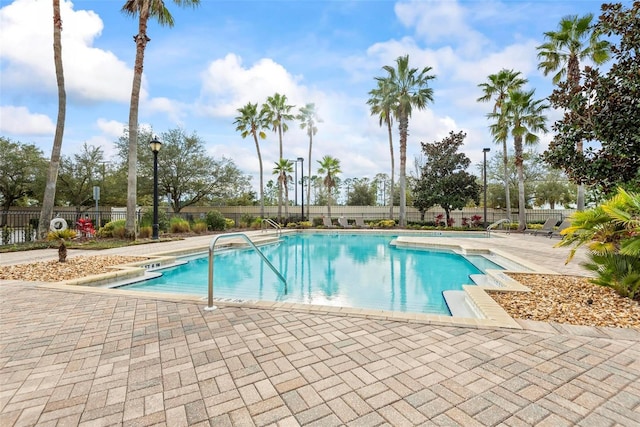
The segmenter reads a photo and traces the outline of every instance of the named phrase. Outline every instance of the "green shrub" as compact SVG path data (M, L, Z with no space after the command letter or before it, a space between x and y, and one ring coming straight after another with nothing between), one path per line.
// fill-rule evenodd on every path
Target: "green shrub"
M68 229L64 229L66 230L50 231L47 235L46 240L51 241L63 239L61 240L69 240L74 239L77 235L77 234L74 230Z
M117 237L121 238L125 236L126 232L125 227L127 221L123 219L109 222L103 227L98 230L97 235L98 237L102 237L107 238Z
M188 221L179 217L173 217L172 219L171 217L169 228L171 233L186 233L190 232L191 229Z
M235 228L235 222L234 220L229 218L225 218L225 229Z
M221 231L225 229L226 225L226 218L218 211L214 210L206 213L206 222L209 229L216 231Z
M152 226L142 226L144 227L140 227L139 237L142 238L150 238L152 235L152 230L153 232Z
M385 219L386 220L382 220L378 221L375 225L378 227L383 228L392 228L396 226L396 224L395 220Z
M251 214L245 213L240 217L240 222L241 224L245 224L245 226L249 226L250 225L254 222L254 218Z
M318 227L322 225L323 225L323 221L322 217L314 217L313 220L313 227Z
M256 218L250 223L250 228L255 229L260 229L262 225L262 218L258 218L260 217Z
M300 221L298 224L299 227L302 228L311 228L312 226L312 222L308 221Z
M4 226L1 233L2 235L2 240L3 244L7 245L11 243L10 242L12 234L12 228L8 227L9 226Z
M206 232L208 228L206 222L202 220L196 220L198 221L194 222L193 226L191 227L193 232L197 234L201 234Z
M158 223L160 231L168 231L170 228L170 221L167 215L165 210L159 208L158 215ZM145 210L140 220L140 227L153 226L153 209L148 209L150 210Z

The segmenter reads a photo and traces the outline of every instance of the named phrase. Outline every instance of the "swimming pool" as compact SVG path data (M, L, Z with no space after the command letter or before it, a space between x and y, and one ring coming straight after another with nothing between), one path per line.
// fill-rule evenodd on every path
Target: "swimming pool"
M385 235L330 233L283 235L280 242L259 247L265 256L286 279L284 284L258 255L251 249L216 250L214 260L214 294L216 298L246 301L259 300L286 302L450 315L442 293L446 290L461 290L463 285L473 283L469 277L487 268L502 269L498 265L479 255L465 257L447 250L419 250L389 245L395 236ZM208 256L189 259L185 264L159 270L162 276L123 287L127 289L156 292L169 292L207 296L208 274Z

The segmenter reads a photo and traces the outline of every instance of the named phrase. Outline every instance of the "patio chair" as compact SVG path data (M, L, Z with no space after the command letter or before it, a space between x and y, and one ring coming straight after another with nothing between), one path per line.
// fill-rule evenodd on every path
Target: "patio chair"
M557 222L557 219L553 217L549 217L543 225L541 229L529 229L525 230L525 234L532 234L535 236L539 234L547 236L550 236L553 231L555 226Z
M358 228L371 228L371 226L365 223L363 218L361 217L356 217L355 219L355 223Z
M322 217L323 221L323 225L327 228L336 228L332 223L331 218L329 218L324 216Z
M558 237L562 238L564 236L560 233L571 225L571 220L569 219L564 219L558 228L558 229L552 231L549 235L550 238L554 237Z
M353 226L349 224L347 219L343 216L342 216L338 218L338 222L340 226L341 226L344 228L353 228Z

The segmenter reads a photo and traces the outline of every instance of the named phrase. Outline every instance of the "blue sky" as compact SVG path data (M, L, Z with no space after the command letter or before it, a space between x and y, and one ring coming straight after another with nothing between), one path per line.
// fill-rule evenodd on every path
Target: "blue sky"
M411 67L432 66L434 101L425 111L415 111L409 124L408 173L413 169L413 159L420 151L420 143L443 139L451 130L468 133L463 150L476 164L482 161L482 147L496 148L488 132L486 116L492 105L475 102L481 93L477 85L502 68L521 70L540 99L551 94L551 81L537 70L536 46L543 42L543 32L555 30L562 16L591 13L597 18L601 2L584 0L534 1L461 1L450 0L390 1L226 1L202 0L200 7L181 9L170 0L164 1L176 21L173 29L150 23L141 96L139 125L152 127L157 134L179 126L202 137L211 156L232 158L242 171L257 177L258 163L253 140L240 138L233 124L237 109L252 101L260 104L276 92L285 94L296 109L313 101L322 120L313 145L313 171L323 154L340 158L344 178L390 173L388 136L367 108L368 91L375 87L374 77L384 75L381 66L395 64L396 57L409 53ZM63 55L68 107L62 154L73 155L85 143L103 148L107 157L115 155L113 143L123 132L128 116L135 52L132 36L137 33L137 20L119 12L124 1L102 0L61 1L63 25ZM25 143L36 143L48 157L51 149L57 114L57 95L52 49L51 0L0 0L0 135ZM292 122L284 138L285 158L305 157L305 171L309 138ZM278 136L271 131L261 145L267 180L278 155ZM393 127L397 173L399 161L397 128ZM543 134L538 151L545 149L551 137ZM549 112L549 125L560 115Z

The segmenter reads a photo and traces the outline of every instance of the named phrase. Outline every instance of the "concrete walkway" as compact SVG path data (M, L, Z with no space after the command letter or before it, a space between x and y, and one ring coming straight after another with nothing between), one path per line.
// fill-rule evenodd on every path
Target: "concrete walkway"
M461 425L634 426L640 424L640 331L633 329L592 328L522 321L523 331L393 321L333 314L294 312L225 305L213 312L205 311L203 303L80 289L58 289L34 283L4 281L0 283L0 425L105 425L318 426L347 425L360 426ZM552 246L556 242L542 237L513 235L491 241L506 251L559 272L570 268ZM207 245L211 236L107 251L111 253L147 254ZM54 251L38 251L30 253L0 254L0 266L56 256Z

